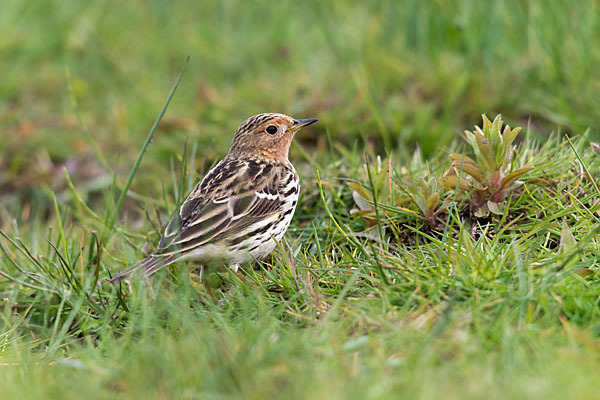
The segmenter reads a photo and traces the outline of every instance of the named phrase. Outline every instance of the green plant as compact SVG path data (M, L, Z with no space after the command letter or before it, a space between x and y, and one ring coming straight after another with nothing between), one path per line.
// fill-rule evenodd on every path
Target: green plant
M382 162L381 157L377 156L374 169L365 161L366 180L369 184L367 187L357 182L347 182L348 186L353 190L352 195L354 201L358 209L351 210L351 214L361 216L370 227L377 225L377 219L375 216L375 204L381 202L385 204L393 204L393 189L392 178L391 159L386 160L386 162Z
M522 186L522 182L518 179L534 168L530 166L515 166L517 163L513 156L516 152L516 148L513 144L521 128L517 127L512 129L507 124L502 131L503 121L499 114L492 123L484 113L482 127L475 126L475 131L464 131L465 139L473 150L476 160L462 154L449 154L453 164L440 180L446 190L460 189L469 193L471 201L470 208L475 217L487 217L490 212L503 215L503 203L511 193Z
M409 209L411 204L416 206L416 210L412 210L417 218L427 223L432 229L439 225L439 215L445 211L447 207L446 202L442 200L437 179L431 177L429 178L420 177L416 183L411 183L402 187L405 195L400 198L398 204L406 204Z

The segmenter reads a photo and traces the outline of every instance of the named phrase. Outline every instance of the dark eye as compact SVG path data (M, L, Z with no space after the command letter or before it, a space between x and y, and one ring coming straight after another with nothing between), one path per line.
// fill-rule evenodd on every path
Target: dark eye
M277 133L277 127L273 125L271 125L266 128L266 132L272 135L276 133Z

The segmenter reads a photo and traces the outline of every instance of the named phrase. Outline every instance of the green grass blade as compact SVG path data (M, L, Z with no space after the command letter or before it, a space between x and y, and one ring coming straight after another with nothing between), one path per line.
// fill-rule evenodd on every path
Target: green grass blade
M182 78L190 58L188 57L185 62L183 67L167 98L146 139L130 172L126 182L122 190L116 205L108 222L106 236L103 238L102 243L106 244L110 238L113 232L113 228L126 196L146 151L160 122L163 117L172 98Z

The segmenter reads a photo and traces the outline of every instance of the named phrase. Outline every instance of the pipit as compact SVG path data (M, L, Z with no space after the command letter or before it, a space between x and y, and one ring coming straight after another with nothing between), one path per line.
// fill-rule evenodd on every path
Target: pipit
M249 118L238 128L227 156L213 167L196 186L168 224L156 250L141 261L114 276L109 282L114 282L127 278L137 271L143 272L142 276L150 276L162 268L179 261L191 260L203 264L215 261L226 263L235 268L243 263L262 259L271 253L288 229L297 204L300 188L298 175L288 158L289 150L293 137L298 130L317 121L313 119L297 120L283 114L263 113Z

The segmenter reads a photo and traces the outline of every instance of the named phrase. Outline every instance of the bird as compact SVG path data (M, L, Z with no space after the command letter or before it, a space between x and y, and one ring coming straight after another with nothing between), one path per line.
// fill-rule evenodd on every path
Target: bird
M290 146L295 135L300 129L318 121L318 119L296 119L280 113L262 113L249 118L239 126L234 136L228 154L204 175L168 223L155 251L140 261L112 277L109 282L114 283L130 277L141 272L143 277L148 277L165 267L179 261L193 261L202 265L200 275L205 264L217 261L227 264L236 271L239 265L264 258L271 253L288 229L297 205L300 188L298 174L288 158Z

